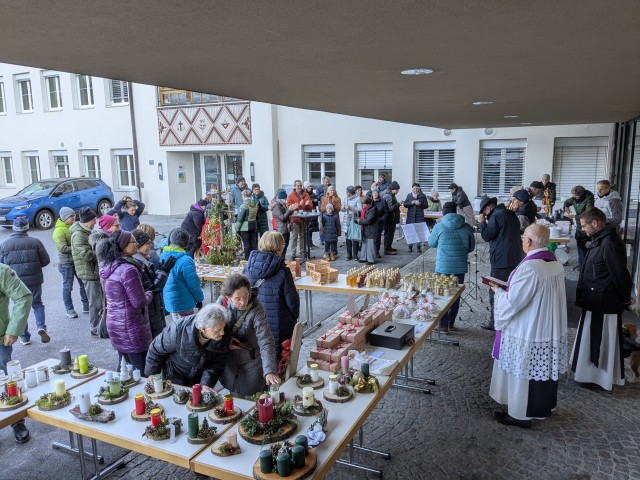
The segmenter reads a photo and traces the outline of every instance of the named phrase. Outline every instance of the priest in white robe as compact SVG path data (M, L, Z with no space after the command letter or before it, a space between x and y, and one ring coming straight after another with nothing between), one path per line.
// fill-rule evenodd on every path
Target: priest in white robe
M493 353L494 361L490 391L491 397L499 403L507 406L508 412L499 411L494 414L497 421L504 424L530 428L534 419L549 417L557 402L558 375L568 372L567 315L564 267L547 248L549 237L549 229L541 225L533 224L526 228L522 237L522 246L526 256L511 274L506 290L492 284L495 294L495 314L496 340Z

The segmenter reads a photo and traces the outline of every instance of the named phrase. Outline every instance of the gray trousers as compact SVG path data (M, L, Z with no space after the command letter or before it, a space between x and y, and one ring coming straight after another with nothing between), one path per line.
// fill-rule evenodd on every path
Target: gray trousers
M100 280L94 281L85 281L85 288L89 302L90 330L92 334L97 335L98 333L98 328L100 317L100 313L103 307L103 291Z
M377 251L375 243L376 242L375 238L367 239L362 239L361 245L361 249L359 255L359 259L365 261L369 263L376 263L376 255Z

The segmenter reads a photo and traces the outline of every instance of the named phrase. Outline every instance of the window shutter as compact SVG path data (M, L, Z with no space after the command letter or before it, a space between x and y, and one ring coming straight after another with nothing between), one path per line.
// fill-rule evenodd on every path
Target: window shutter
M554 150L554 164L552 181L556 184L556 192L559 200L561 198L565 199L571 196L571 188L577 185L581 185L586 189L595 193L595 186L598 181L605 178L605 167L607 152L607 146L556 146Z
M640 197L640 137L636 137L635 142L634 154L633 161L633 167L631 177L631 183L632 181L630 196L630 201L636 201L640 200L639 195Z
M304 148L304 154L305 162L335 162L335 145L305 145Z
M112 102L117 103L125 103L129 101L128 88L127 82L120 80L111 80L111 98Z
M483 147L481 150L481 188L480 194L490 196L508 196L510 190L513 186L520 185L524 185L524 178L526 147L522 145L522 141L517 140L515 141L483 142Z
M415 182L419 183L423 191L428 194L434 188L440 192L446 192L450 184L454 182L455 174L455 142L424 142L416 144L415 157Z
M393 155L392 144L358 144L357 147L358 169L392 169L393 163Z

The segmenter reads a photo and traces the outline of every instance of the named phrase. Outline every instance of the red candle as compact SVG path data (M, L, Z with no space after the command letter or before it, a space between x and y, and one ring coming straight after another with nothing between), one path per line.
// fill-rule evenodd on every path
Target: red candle
M145 404L144 395L142 394L137 394L135 397L135 411L136 415L144 415L145 413Z
M152 427L158 427L162 422L162 414L161 409L157 408L152 410L151 410L150 414L151 422Z
M224 402L223 406L226 412L229 416L233 415L234 411L234 405L233 396L231 395L225 395L224 398Z
M9 397L13 397L17 396L17 382L15 381L11 381L6 384L7 392L7 393Z
M260 423L266 423L273 419L274 415L273 405L273 401L270 396L267 398L260 398L258 401L258 415Z
M193 406L199 406L201 402L201 396L202 388L200 384L194 384L192 388L192 395L191 402Z

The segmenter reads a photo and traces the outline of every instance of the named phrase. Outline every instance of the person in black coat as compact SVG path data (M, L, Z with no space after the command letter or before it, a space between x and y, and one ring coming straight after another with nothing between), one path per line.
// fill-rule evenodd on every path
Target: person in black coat
M390 185L387 187L383 196L383 201L385 201L387 208L387 214L384 226L384 230L385 234L384 239L385 255L397 255L397 249L392 247L396 226L400 220L400 203L397 201L396 196L401 186L396 181L392 181Z
M409 193L403 203L403 205L407 210L406 224L421 223L425 223L424 211L428 206L427 197L422 192L418 183L414 183L412 186L412 192ZM417 243L417 251L422 252L421 243ZM409 244L409 252L413 252L413 244Z
M369 265L374 265L376 262L376 247L375 242L379 232L378 219L378 211L373 204L373 200L371 197L367 196L363 202L363 207L358 222L362 227L363 232L362 239L362 247L360 253L359 261L362 263L366 262Z
M194 315L190 315L172 323L157 336L151 344L147 354L144 374L148 376L162 373L163 378L170 380L173 384L191 387L196 383L213 389L224 370L231 337L231 326L227 324L227 313L225 309L216 304L208 304Z
M276 350L276 359L279 363L282 342L292 337L294 327L299 317L300 301L299 294L295 287L294 280L290 270L285 264L282 255L284 247L284 238L277 232L267 232L260 239L257 250L252 251L244 270L244 274L249 280L252 286L258 287L258 298L265 310L268 323L274 338Z
M490 242L490 254L491 276L500 280L507 281L511 273L520 262L523 256L520 232L520 223L515 213L509 210L502 204L498 205L497 197L483 198L480 208L480 213L478 217L478 229L486 242ZM490 288L490 298L491 312L490 323L480 326L488 330L494 330L494 314L493 310L494 300L494 292Z
M373 205L378 212L378 232L375 240L375 244L376 258L381 258L380 250L382 233L384 229L384 226L388 212L386 202L382 199L380 189L377 187L371 189L371 196L373 201Z
M14 270L19 279L25 284L32 294L33 298L32 304L38 333L43 344L50 341L45 322L45 310L42 300L43 268L51 262L49 256L41 240L28 236L29 222L25 217L18 217L13 224L13 232L0 246L0 262L5 264ZM20 337L20 344L27 345L31 343L31 336L27 324L23 333Z
M521 232L523 232L530 225L536 223L537 206L534 201L532 201L529 193L524 189L520 189L513 194L513 204L516 208L515 212L519 220Z
M191 205L190 209L180 227L189 234L189 244L187 248L188 254L193 258L195 253L201 246L202 238L201 240L202 230L206 219L205 216L207 201L205 200L199 200L196 204Z

